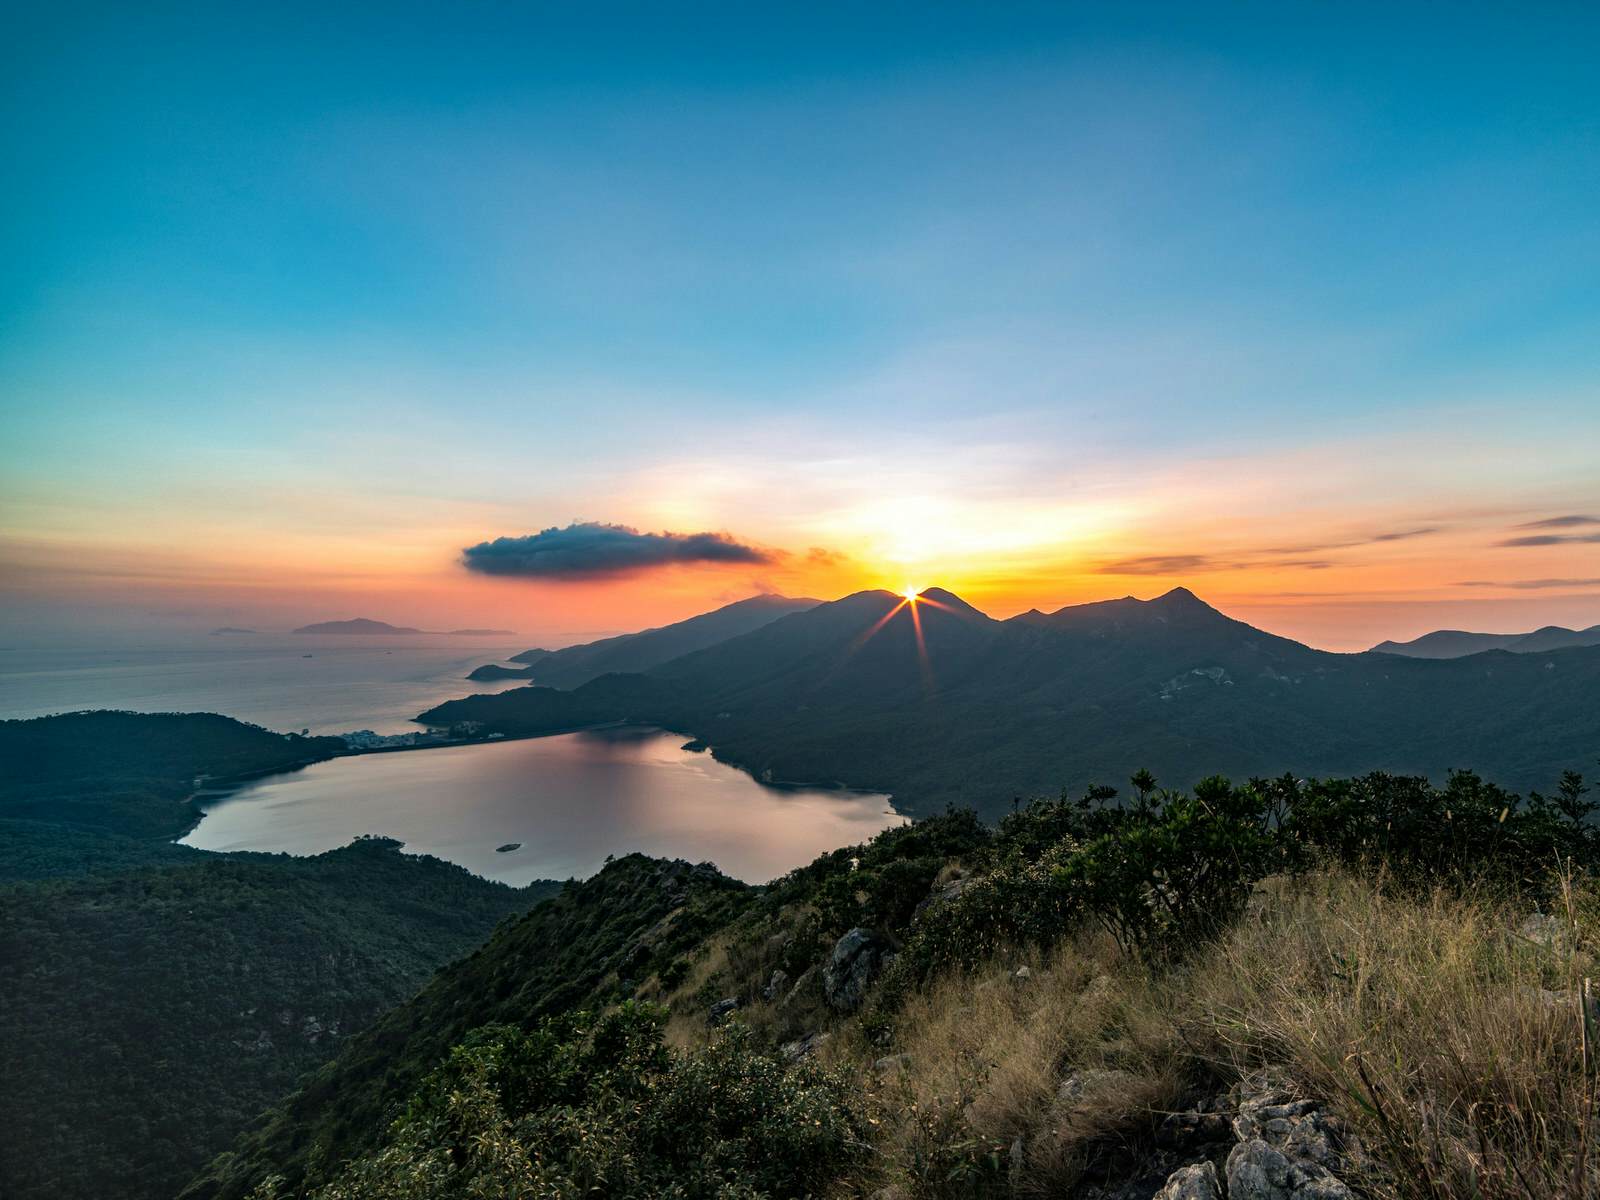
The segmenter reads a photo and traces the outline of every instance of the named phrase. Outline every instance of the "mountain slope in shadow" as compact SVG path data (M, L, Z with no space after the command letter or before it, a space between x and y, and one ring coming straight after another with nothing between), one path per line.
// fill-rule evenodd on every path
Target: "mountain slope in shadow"
M888 591L863 592L805 610L639 673L602 676L570 691L537 687L449 702L421 716L429 724L471 719L510 735L538 734L610 720L653 722L703 738L719 756L769 781L835 782L891 792L908 812L928 812L959 802L993 817L1021 797L1119 780L1143 766L1176 787L1203 775L1354 774L1377 769L1442 776L1468 764L1513 788L1550 787L1561 770L1590 768L1600 742L1600 713L1590 700L1600 681L1600 647L1440 660L1324 652L1233 620L1181 587L1146 602L1129 598L996 621L940 589L926 591L914 605Z

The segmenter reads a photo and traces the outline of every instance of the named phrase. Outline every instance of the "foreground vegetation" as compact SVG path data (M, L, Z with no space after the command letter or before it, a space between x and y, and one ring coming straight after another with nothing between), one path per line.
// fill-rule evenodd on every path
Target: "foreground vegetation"
M1281 1110L1320 1147L1318 1196L1577 1198L1600 1188L1594 1133L1596 1070L1586 989L1600 928L1591 809L1581 778L1527 802L1463 773L1444 787L1381 775L1346 781L1208 781L1192 793L1166 793L1142 775L1119 806L1108 791L1025 807L992 829L959 812L886 833L865 846L830 854L761 890L684 866L627 858L502 933L372 1030L191 1188L190 1195L355 1197L554 1196L1153 1196L1173 1170L1215 1164L1223 1180L1258 1151L1229 1125L1261 1097L1302 1097Z

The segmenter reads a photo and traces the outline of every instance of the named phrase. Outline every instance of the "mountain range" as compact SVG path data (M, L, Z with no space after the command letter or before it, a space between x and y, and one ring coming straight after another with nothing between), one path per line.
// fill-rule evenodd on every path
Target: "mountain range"
M1551 625L1523 634L1497 634L1447 630L1435 631L1405 642L1385 641L1373 647L1372 652L1420 658L1456 658L1492 650L1501 650L1517 653L1534 653L1575 647L1600 646L1600 624L1579 630Z
M568 674L538 671L552 656L534 656L534 686L447 702L418 717L430 725L472 720L510 736L557 732L612 721L650 722L703 739L722 758L769 782L835 783L891 792L902 810L924 814L957 802L994 817L1017 798L1121 780L1142 766L1176 787L1206 775L1351 774L1380 769L1439 777L1469 765L1508 787L1549 788L1563 770L1592 768L1600 746L1600 709L1591 702L1600 681L1600 647L1434 659L1325 652L1230 619L1182 587L1151 600L1127 598L995 620L941 588L925 591L914 604L888 591L866 591L826 604L794 601L795 610L750 630L649 665L627 655L628 638L593 644L626 669L597 675L601 654L587 646L557 653L589 664ZM657 647L672 643L681 626L650 631Z

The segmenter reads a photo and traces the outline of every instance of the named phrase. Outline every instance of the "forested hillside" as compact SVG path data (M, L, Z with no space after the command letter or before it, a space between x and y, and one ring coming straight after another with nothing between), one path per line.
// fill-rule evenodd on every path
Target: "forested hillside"
M380 1013L416 990L437 968L480 943L503 917L526 910L559 885L512 889L436 859L405 855L396 841L371 838L313 858L203 852L163 840L187 828L199 812L186 800L199 776L219 778L290 767L341 748L335 740L287 737L211 714L86 713L0 724L0 813L29 815L0 820L0 1055L6 1069L0 1102L0 1194L20 1200L103 1197L164 1200L263 1109Z
M184 865L94 874L0 889L0 951L6 1000L0 1007L0 1054L7 1066L0 1096L0 1192L15 1200L108 1196L165 1198L305 1072L326 1060L376 1016L412 993L441 965L476 946L503 917L525 910L555 885L516 890L484 880L441 860L403 855L394 841L373 838L312 858L204 855Z
M569 884L558 897L501 928L485 947L445 969L414 998L389 1013L349 1044L284 1104L269 1114L183 1193L187 1197L242 1197L269 1174L284 1174L292 1184L324 1179L346 1159L376 1149L384 1128L413 1089L476 1026L490 1021L524 1025L587 1005L605 1005L629 997L646 979L698 946L748 904L752 890L709 867L665 862L632 855L611 862L591 880Z
M205 780L218 781L288 769L345 752L341 739L281 734L213 713L137 713L99 710L22 720L0 721L0 818L30 820L135 837L169 839L180 836L198 821L201 811L186 798Z

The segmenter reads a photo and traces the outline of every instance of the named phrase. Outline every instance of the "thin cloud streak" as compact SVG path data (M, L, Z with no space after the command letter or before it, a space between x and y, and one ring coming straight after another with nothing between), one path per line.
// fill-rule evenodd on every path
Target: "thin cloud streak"
M1518 590L1537 590L1600 586L1600 577L1592 578L1552 578L1516 581L1498 581L1478 580L1460 581L1454 586L1474 588L1502 588Z
M1592 526L1600 526L1600 517L1578 514L1553 517L1519 524L1515 528L1524 529L1544 529Z
M1600 532L1590 534L1549 534L1520 536L1499 541L1493 544L1501 548L1512 548L1535 547L1568 544L1600 544Z

